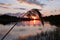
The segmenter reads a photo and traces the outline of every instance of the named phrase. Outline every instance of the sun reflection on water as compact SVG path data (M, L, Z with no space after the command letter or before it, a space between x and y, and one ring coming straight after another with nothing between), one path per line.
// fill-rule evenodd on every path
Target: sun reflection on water
M24 21L18 24L18 25L29 26L40 26L41 25L41 21L39 20L31 20L29 21Z
M40 20L31 20L29 24L32 25L36 25L41 24Z
M40 26L41 25L41 21L39 20L32 20L28 21L23 21L17 24L19 25L22 26L20 25L25 26Z

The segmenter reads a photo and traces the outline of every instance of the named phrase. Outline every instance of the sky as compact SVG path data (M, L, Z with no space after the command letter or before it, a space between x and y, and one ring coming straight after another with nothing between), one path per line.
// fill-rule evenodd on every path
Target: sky
M0 0L0 14L11 13L16 13L21 12L22 13L27 12L27 11L35 8L36 9L42 9L41 12L43 14L45 15L43 16L48 15L53 15L60 14L60 0Z

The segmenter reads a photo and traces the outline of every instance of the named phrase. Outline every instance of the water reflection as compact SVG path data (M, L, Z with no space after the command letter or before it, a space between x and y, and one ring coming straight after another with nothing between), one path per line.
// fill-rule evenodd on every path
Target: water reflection
M41 24L40 20L31 20L29 24L32 25L36 25Z
M14 28L7 36L4 40L52 40L50 39L55 40L51 38L55 37L54 36L54 31L51 31L55 29L56 28L50 25L48 24L50 23L45 23L44 29L43 27L41 30L41 25L42 25L40 20L32 20L30 21L23 21L18 23ZM11 25L8 25L4 26L0 25L0 33L1 38L0 39L3 37L1 36L2 34L3 36L3 33L7 32L5 30L9 31L7 30L10 30L7 28L12 28L10 27L14 25L9 26ZM36 28L36 26L37 26L37 27ZM5 28L4 29L4 27L5 27ZM2 31L3 32L1 32L1 31ZM47 31L49 32L46 32Z
M41 26L41 21L39 20L33 20L29 21L23 21L17 24L17 25L22 26L20 25L27 26Z

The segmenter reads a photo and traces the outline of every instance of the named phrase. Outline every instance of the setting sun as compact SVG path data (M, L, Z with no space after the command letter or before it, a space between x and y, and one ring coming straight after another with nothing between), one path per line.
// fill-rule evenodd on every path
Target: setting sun
M35 20L36 19L40 19L36 16L31 16L31 18Z
M33 16L32 17L33 19L37 19L37 17Z

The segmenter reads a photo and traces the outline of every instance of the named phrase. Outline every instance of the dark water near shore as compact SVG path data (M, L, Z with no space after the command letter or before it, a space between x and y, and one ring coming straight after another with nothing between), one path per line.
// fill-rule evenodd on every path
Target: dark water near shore
M10 33L6 36L4 40L60 40L60 28L58 28L55 26L49 24L49 22L46 22L44 23L44 28L43 26L43 25L42 25L40 20L33 20L29 21L25 21L19 22L17 24ZM0 23L0 40L6 33L14 24L6 25L1 25Z

